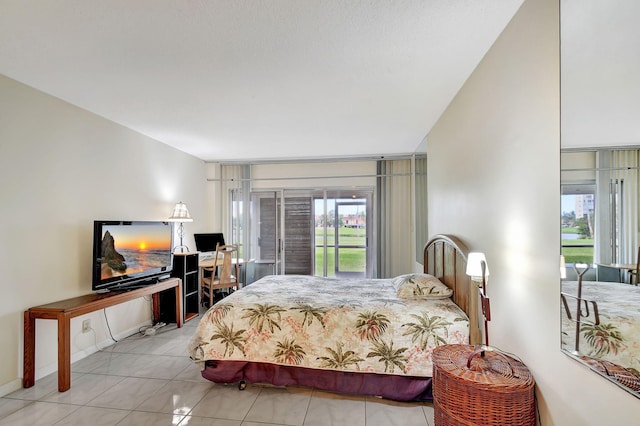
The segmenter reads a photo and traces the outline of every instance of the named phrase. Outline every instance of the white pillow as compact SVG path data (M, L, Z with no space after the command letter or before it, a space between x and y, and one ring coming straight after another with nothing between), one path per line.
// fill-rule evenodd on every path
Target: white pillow
M402 298L421 299L442 299L452 297L453 291L434 276L429 274L422 274L416 273L401 275L393 279L393 284L396 290L398 297Z

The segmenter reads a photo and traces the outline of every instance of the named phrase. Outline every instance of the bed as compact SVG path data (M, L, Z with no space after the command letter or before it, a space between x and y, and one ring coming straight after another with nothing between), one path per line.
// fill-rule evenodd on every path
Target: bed
M636 391L640 391L640 319L640 287L622 283L582 281L582 312L584 316L581 320L579 339L576 346L576 336L577 326L576 322L578 283L574 281L562 281L562 347L602 373L614 378L623 371L618 381L627 382L626 385Z
M391 279L333 279L294 275L265 277L218 302L204 314L189 344L190 356L202 367L202 376L216 383L239 383L242 387L246 382L267 383L279 386L296 385L343 393L378 396L403 401L431 399L431 351L437 346L449 343L479 344L482 338L478 319L477 290L466 275L467 249L456 237L439 235L431 239L424 248L424 274L407 274Z

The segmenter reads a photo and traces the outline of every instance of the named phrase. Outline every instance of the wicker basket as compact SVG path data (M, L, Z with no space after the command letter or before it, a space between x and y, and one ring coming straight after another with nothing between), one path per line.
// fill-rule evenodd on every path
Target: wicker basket
M593 358L585 356L578 357L584 362L606 377L618 382L636 392L640 392L640 377L638 376L632 371L606 360Z
M466 345L444 345L434 349L432 356L433 360L433 377L434 417L436 426L457 425L493 425L497 426L514 425L514 426L535 425L535 412L534 381L528 369L523 363L495 351L486 351L481 353L472 346Z

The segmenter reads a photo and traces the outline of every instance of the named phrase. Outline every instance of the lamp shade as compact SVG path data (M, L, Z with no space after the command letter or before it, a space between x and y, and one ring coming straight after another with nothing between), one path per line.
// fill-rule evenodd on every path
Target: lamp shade
M484 253L476 252L472 252L468 254L466 274L471 277L478 279L482 279L482 264L484 261L485 267L484 276L485 278L489 276L489 269L486 263L486 259Z
M561 255L560 258L560 275L561 279L566 279L567 276L566 271L566 264L564 255Z
M182 201L176 204L171 215L168 219L168 221L173 222L192 222L193 220L190 215L186 205Z

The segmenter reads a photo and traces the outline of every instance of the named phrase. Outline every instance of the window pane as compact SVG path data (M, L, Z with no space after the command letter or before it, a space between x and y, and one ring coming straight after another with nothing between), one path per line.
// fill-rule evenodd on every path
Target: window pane
M562 253L567 264L584 263L593 264L594 260L594 235L595 195L589 185L585 185L582 191L571 191L574 193L563 193L561 197L562 213L561 221L562 225Z

